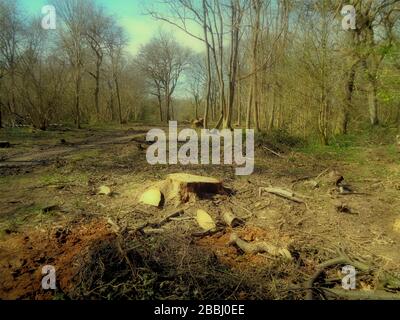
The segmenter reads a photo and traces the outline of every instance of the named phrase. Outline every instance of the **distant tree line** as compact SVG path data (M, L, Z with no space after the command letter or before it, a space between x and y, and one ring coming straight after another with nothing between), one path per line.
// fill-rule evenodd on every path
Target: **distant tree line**
M199 95L198 84L191 87L197 111L201 102L206 125L210 122L217 127L231 128L235 126L243 126L261 131L285 130L292 134L305 136L318 135L322 143L327 144L334 135L347 133L350 127L369 122L372 127L381 123L400 126L399 28L400 0L351 0L347 1L329 0L165 0L163 10L149 8L149 13L155 18L167 22L204 43L205 53L200 67L190 75L203 84ZM345 5L352 5L356 13L356 28L345 31L342 27L342 10Z
M77 127L89 123L126 122L145 119L151 112L152 118L164 123L190 111L191 118L203 118L205 127L232 128L236 126L251 128L261 131L285 130L291 134L306 137L318 135L322 143L327 144L334 135L347 133L361 124L368 123L372 126L386 124L400 127L400 49L399 34L400 0L180 0L165 0L153 8L148 7L148 13L156 19L166 22L204 44L204 53L195 54L169 34L162 31L141 48L136 56L130 55L128 49L129 42L124 30L114 18L92 0L57 0L53 1L58 17L57 30L42 30L40 17L25 17L14 0L0 0L0 125L31 124L44 130L52 122L74 122ZM354 6L356 13L356 29L343 30L341 10L347 4ZM177 91L186 93L185 103L176 101Z

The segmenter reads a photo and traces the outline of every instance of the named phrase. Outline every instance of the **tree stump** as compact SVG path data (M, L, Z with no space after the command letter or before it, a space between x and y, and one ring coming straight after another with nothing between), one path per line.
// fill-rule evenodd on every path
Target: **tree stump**
M225 194L225 190L222 181L214 178L199 176L181 173L168 175L162 186L162 193L164 194L166 201L175 200L176 204L186 203L197 198L205 198L211 195L220 194Z

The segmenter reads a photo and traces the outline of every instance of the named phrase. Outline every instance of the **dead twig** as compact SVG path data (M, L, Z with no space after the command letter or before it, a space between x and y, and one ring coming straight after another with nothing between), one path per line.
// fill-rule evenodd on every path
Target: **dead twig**
M175 210L160 221L156 222L148 222L140 226L135 229L135 232L143 232L143 229L147 228L151 228L156 229L160 228L171 220L171 218L175 218L178 217L184 213L184 210L182 209L177 209L179 210Z
M224 228L218 228L216 229L210 230L203 232L196 232L191 234L192 237L202 237L211 236L216 234L224 230Z

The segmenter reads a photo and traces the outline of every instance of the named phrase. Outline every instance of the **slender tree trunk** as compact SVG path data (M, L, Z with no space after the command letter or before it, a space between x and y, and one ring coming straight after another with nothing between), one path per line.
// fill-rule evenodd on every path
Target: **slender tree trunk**
M379 125L378 109L377 88L377 82L375 78L376 77L370 77L367 89L368 91L368 105L370 117L370 121L371 125L375 126Z
M15 121L14 117L17 112L16 107L15 87L15 74L14 67L12 67L10 72L11 84L11 96L9 106L10 114L12 115L11 120L13 126L15 125Z
M100 75L101 59L99 56L96 65L96 75L95 79L96 85L94 93L95 103L95 107L97 116L97 120L99 120L100 116L99 96L100 90Z
M116 88L117 98L118 105L118 109L119 123L122 124L123 124L122 111L121 99L120 92L118 77L118 76L115 75L114 80Z
M346 93L346 100L343 106L340 132L343 134L347 134L348 132L348 126L350 117L349 113L351 108L352 108L352 102L354 87L356 72L356 64L353 64L350 69L348 73L347 78L345 89Z
M204 114L204 128L208 128L209 111L210 107L211 90L211 86L212 76L211 69L210 46L208 39L207 20L207 14L208 16L206 0L202 0L203 12L203 30L206 48L206 59L207 73L206 100ZM196 119L198 118L197 113L196 111Z
M367 75L367 82L368 80L367 88L368 106L370 118L370 122L373 127L379 125L378 108L378 98L377 100L378 83L377 79L379 66L380 63L378 57L372 48L369 58L369 64L367 58L364 58L363 63L365 71ZM374 36L374 28L370 27L366 27L366 36L365 41L367 45L371 48L375 45Z
M170 102L169 89L166 87L169 87L169 85L166 85L165 94L165 99L166 115L166 121L168 124L171 119L170 110Z
M324 145L328 145L329 142L328 137L328 113L328 102L324 86L322 89L320 103L319 124L319 131L320 133L321 141Z
M195 118L198 119L199 119L198 115L199 103L199 98L196 93L195 98Z
M240 127L241 127L242 117L242 100L241 95L242 91L241 84L239 81L237 83L238 87L237 104L238 108L237 113L237 126Z
M274 128L275 117L276 107L276 96L277 96L276 92L276 88L273 88L273 92L272 105L270 117L269 116L268 131L271 132Z
M174 120L175 119L174 110L174 104L172 102L171 95L169 98L170 103L171 115L171 120Z
M161 93L159 89L158 88L158 92L157 96L159 109L160 121L163 122L163 118L162 103Z
M247 107L246 122L246 127L247 129L251 129L251 113L253 101L253 84L251 84L249 92Z
M253 9L255 13L255 22L253 30L253 36L252 59L252 72L254 73L253 78L253 82L252 86L253 94L254 115L254 119L255 127L256 131L260 131L259 113L258 82L257 64L258 56L258 47L260 27L260 20L262 4L262 1L258 0L253 0Z
M75 123L78 129L81 129L81 122L80 105L80 101L81 81L81 71L79 66L76 67L75 86L75 118Z
M110 80L108 80L108 85L110 93L109 107L111 112L111 121L113 121L115 120L114 107L114 96L113 92L112 81Z
M217 122L216 126L214 127L216 128L220 128L223 122L223 117L224 119L222 112L221 114L218 121Z

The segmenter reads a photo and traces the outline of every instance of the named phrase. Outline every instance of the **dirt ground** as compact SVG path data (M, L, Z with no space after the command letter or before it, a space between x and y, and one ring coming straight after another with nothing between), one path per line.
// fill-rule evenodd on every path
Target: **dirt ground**
M389 145L372 145L350 149L340 154L327 152L315 154L299 151L287 151L279 157L261 148L256 149L256 167L253 175L246 177L235 176L233 166L151 166L146 161L145 144L140 143L149 127L136 126L132 128L77 130L56 128L48 132L31 132L26 129L1 134L0 139L10 141L12 148L0 150L0 299L86 299L173 298L304 299L307 292L302 286L315 272L319 264L345 252L351 259L367 264L372 271L360 274L356 281L358 290L382 289L388 283L382 280L389 275L400 278L400 235L394 228L395 221L400 218L400 154L393 152ZM183 219L172 221L152 235L141 235L134 232L142 223L159 221L174 208L153 209L138 204L138 197L152 184L165 178L168 174L182 172L219 178L232 193L189 203L185 208ZM234 230L225 228L216 233L199 237L192 234L200 231L194 219L196 209L204 209L220 224L223 211L228 208L245 221L245 225ZM262 241L289 248L294 260L286 261L264 254L247 254L228 244L232 231L248 242ZM57 271L57 291L44 291L41 287L41 267L54 264ZM296 203L265 192L260 194L260 188L272 186L292 190L302 196L306 203ZM340 265L327 270L321 285L339 288L343 276ZM356 193L341 196L331 178L332 173L340 173ZM100 186L108 186L112 192L109 196L99 195L97 191ZM193 266L201 267L198 260L207 257L203 270L195 270ZM391 283L390 293L400 289ZM224 279L232 284L232 290L225 286ZM114 257L106 248L120 253ZM103 276L95 278L100 271Z

